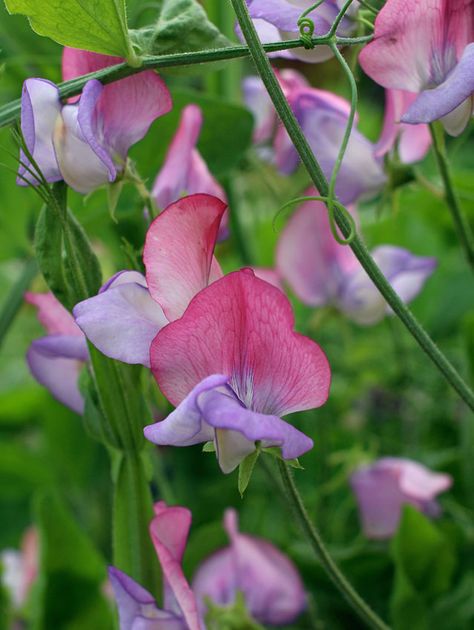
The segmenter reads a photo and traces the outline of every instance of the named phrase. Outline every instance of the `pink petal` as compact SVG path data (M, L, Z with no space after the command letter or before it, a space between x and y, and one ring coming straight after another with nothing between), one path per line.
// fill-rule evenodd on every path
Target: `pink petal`
M322 202L310 201L300 206L291 217L280 237L277 249L277 269L281 276L304 303L313 306L325 305L335 300L346 277L359 267L359 263L349 247L338 244L331 232L327 208ZM309 196L318 194L313 188L304 193Z
M24 297L27 302L37 307L38 311L37 316L39 321L50 335L73 335L82 336L82 333L76 324L73 317L62 305L55 297L52 293L39 293L27 292Z
M432 501L439 494L449 489L452 485L453 481L451 476L446 474L433 472L429 469L415 461L399 458L384 458L378 461L378 467L382 470L386 469L396 472L399 480L399 485L402 492L408 496L420 501Z
M169 112L172 106L171 96L163 80L154 71L149 70L104 86L104 91L97 105L96 115L101 120L104 144L112 149L124 160L130 147L145 136L151 124L156 118ZM89 72L120 63L123 59L65 47L63 54L63 79L68 80Z
M257 277L267 282L283 291L281 279L279 273L276 269L258 267L254 267L253 270L256 276Z
M466 46L473 38L473 22L474 3L470 0L425 0L414 2L410 0L389 0L379 13L375 23L375 40L362 50L359 59L363 69L373 80L387 88L394 88L418 92L434 84L442 83L450 72Z
M181 563L186 544L192 517L189 510L180 506L168 507L164 502L160 502L155 505L155 516L150 525L150 532L155 549L159 559L165 580L165 598L164 605L166 610L174 612L177 605L188 625L190 630L201 630L195 597L186 580L181 567Z
M244 405L254 411L277 416L322 405L327 399L330 382L330 369L325 355L317 344L293 331L294 319L290 303L280 290L257 278L250 269L228 274L196 295L180 320L175 321L160 331L152 344L151 361L153 372L163 392L174 405L178 405L195 386L212 373L226 375L233 390Z
M213 254L219 228L226 206L220 199L204 194L196 194L182 199L172 204L154 220L147 233L143 257L148 285L151 295L161 306L168 320L172 321L182 315L193 296L222 274Z

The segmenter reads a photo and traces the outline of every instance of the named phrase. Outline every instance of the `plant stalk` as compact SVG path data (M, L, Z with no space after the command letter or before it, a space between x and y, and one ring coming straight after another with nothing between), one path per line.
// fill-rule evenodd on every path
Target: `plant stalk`
M474 234L467 218L464 213L457 196L453 183L449 162L446 151L444 135L444 131L441 124L430 123L430 130L433 143L433 150L440 175L442 179L444 188L444 198L452 216L458 237L464 251L465 256L472 270L474 271Z
M250 50L256 68L266 88L278 114L313 182L321 196L328 197L329 189L327 180L286 98L276 77L250 17L244 0L231 0L244 36ZM376 264L361 238L356 235L349 245L365 270L389 305L447 381L471 409L474 410L474 393L455 368L440 350L407 306L399 297ZM334 218L344 237L348 238L351 233L351 226L344 212L336 205L334 209Z
M281 477L288 500L301 528L319 559L326 572L336 587L360 618L371 628L375 630L389 630L389 628L359 595L347 580L331 557L318 531L310 519L298 490L294 482L292 472L286 462L278 459L278 465Z

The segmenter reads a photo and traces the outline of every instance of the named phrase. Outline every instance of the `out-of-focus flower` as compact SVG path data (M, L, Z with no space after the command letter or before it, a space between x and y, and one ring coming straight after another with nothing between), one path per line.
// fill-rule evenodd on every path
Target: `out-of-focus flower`
M375 81L384 87L412 92L418 95L402 117L402 121L410 124L427 123L440 119L448 133L455 136L463 132L473 113L474 70L474 0L420 0L415 3L404 0L388 0L378 15L375 24L375 39L362 50L359 58L364 71Z
M374 324L383 318L391 310L348 246L339 245L331 232L327 209L323 203L318 201L308 201L295 211L281 235L277 250L277 270L302 302L311 306L333 305L359 324L366 325ZM432 274L436 266L436 259L427 257L419 257L402 248L386 245L373 249L372 256L401 298L408 303L419 293L428 277ZM308 190L307 195L317 195L316 190Z
M302 13L314 4L313 0L247 0L248 9L260 38L263 43L267 43L299 38L298 20ZM318 8L309 13L308 17L314 22L314 36L321 36L327 34L339 12L345 4L345 0L325 0ZM313 50L297 49L272 53L273 56L283 57L308 62L321 62L330 58L333 54L328 46L316 46ZM337 31L337 35L343 37L350 36L354 30L356 25L353 19L358 9L358 2L354 1L341 22ZM237 29L238 36L242 38L239 27Z
M202 626L200 621L195 597L182 571L181 564L191 523L191 512L182 506L168 507L163 501L155 504L155 516L150 525L150 534L160 563L164 578L163 593L163 609L159 609L153 596L145 589L124 573L113 567L109 568L109 576L119 611L120 630L201 630Z
M422 160L427 153L431 145L431 136L428 126L424 124L416 125L410 125L400 122L403 115L416 99L416 95L402 90L395 90L387 89L386 94L386 99L384 124L381 136L377 144L375 153L377 157L387 154L397 146L399 157L402 163L409 164Z
M209 194L220 199L227 205L227 198L224 190L212 175L196 146L200 135L203 119L201 109L196 105L191 104L183 109L179 126L167 152L164 164L156 179L153 187L152 194L159 208L163 209L183 196L199 193ZM221 224L219 234L219 239L225 238L228 233L228 212L226 211Z
M377 539L389 538L396 532L401 514L402 506L406 504L412 505L429 516L434 517L439 515L441 509L435 499L438 494L447 490L452 486L452 479L448 474L435 473L419 463L406 459L386 457L381 459L369 466L362 467L353 474L350 481L358 503L360 516L364 533L368 538Z
M25 532L22 541L20 550L12 549L3 550L0 554L0 562L2 565L2 572L1 581L9 596L14 609L17 610L21 608L26 601L31 588L37 576L39 556L37 531L32 527Z
M350 113L350 104L344 99L327 91L309 87L305 79L295 71L284 71L279 74L280 84L299 123L325 175L329 179L332 173L345 131ZM360 133L354 125L343 162L336 183L336 195L343 204L349 204L361 199L369 198L379 192L384 186L387 180L383 168L383 160L376 153L376 147ZM246 80L243 85L246 102L256 118L255 137L262 141L269 141L274 135L273 146L273 160L280 173L291 174L297 169L299 162L298 154L284 127L276 128L276 114L261 80L253 77Z
M290 304L282 291L255 276L250 269L229 274L211 284L195 296L180 319L163 328L153 341L151 351L151 367L162 392L177 407L166 419L145 428L145 437L156 444L184 446L210 441L214 442L220 467L225 474L235 469L243 459L255 450L257 440L264 447L281 447L284 459L296 458L313 447L312 440L280 418L286 414L322 406L327 399L330 382L330 369L325 355L315 342L293 331L294 318Z
M79 375L84 363L89 357L86 339L70 314L51 293L44 294L38 293L25 293L25 300L38 308L38 319L45 328L48 335L32 342L27 353L27 359L30 370L34 378L42 385L48 389L55 398L79 414L83 414L84 402L78 386Z
M62 105L57 85L43 79L33 78L24 81L22 96L21 127L26 146L47 181L54 182L63 179L74 189L82 193L88 193L100 186L114 181L124 169L129 148L144 137L153 121L170 110L172 104L169 92L161 78L154 71L146 71L104 86L96 79L87 82L79 100ZM65 47L63 58L63 78L67 80L121 62L122 59ZM24 185L26 180L33 185L38 185L37 180L20 164L18 184ZM23 151L20 157L28 168L35 169Z
M135 271L119 272L104 285L98 295L77 304L73 311L77 324L91 342L107 356L128 363L150 366L150 346L158 331L170 322L180 317L195 294L222 275L219 265L213 254L219 228L226 206L220 199L204 194L196 194L182 199L172 204L155 219L147 233L143 257L146 269L146 277Z
M305 596L303 584L296 568L290 560L272 545L263 539L240 533L238 529L237 513L230 509L225 512L224 525L230 539L230 546L216 552L201 564L193 580L192 585L202 615L205 616L207 597L215 604L225 607L232 605L235 601L238 593L243 594L247 610L255 620L263 624L278 625L291 624L305 608Z

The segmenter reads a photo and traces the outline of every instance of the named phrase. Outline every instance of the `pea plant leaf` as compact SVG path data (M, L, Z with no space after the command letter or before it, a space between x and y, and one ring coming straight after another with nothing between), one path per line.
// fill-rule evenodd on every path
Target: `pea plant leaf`
M123 57L132 62L135 57L129 38L127 24L125 0L5 0L7 10L13 14L19 13L28 17L32 29L37 33L52 39L60 44L104 54Z
M158 11L158 16L154 24L132 32L132 38L138 49L147 54L154 55L196 51L206 49L222 48L230 45L230 42L208 18L206 12L197 0L159 0L156 4Z

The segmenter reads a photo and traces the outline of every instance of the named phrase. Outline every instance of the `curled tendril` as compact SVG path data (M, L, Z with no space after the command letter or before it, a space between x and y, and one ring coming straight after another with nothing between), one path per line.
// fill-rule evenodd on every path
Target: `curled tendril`
M315 30L315 26L314 21L310 18L308 16L311 12L318 8L325 0L319 0L312 5L302 13L298 20L297 25L299 29L300 37L302 43L305 49L315 49L315 44L312 39Z
M350 245L357 235L357 226L354 218L344 205L338 201L324 196L303 196L292 200L283 205L277 212L273 221L274 225L277 218L283 211L289 207L307 202L308 201L320 201L327 204L328 216L332 235L339 245ZM340 236L337 225L335 215L335 209L339 210L343 215L349 226L349 233L345 238Z

